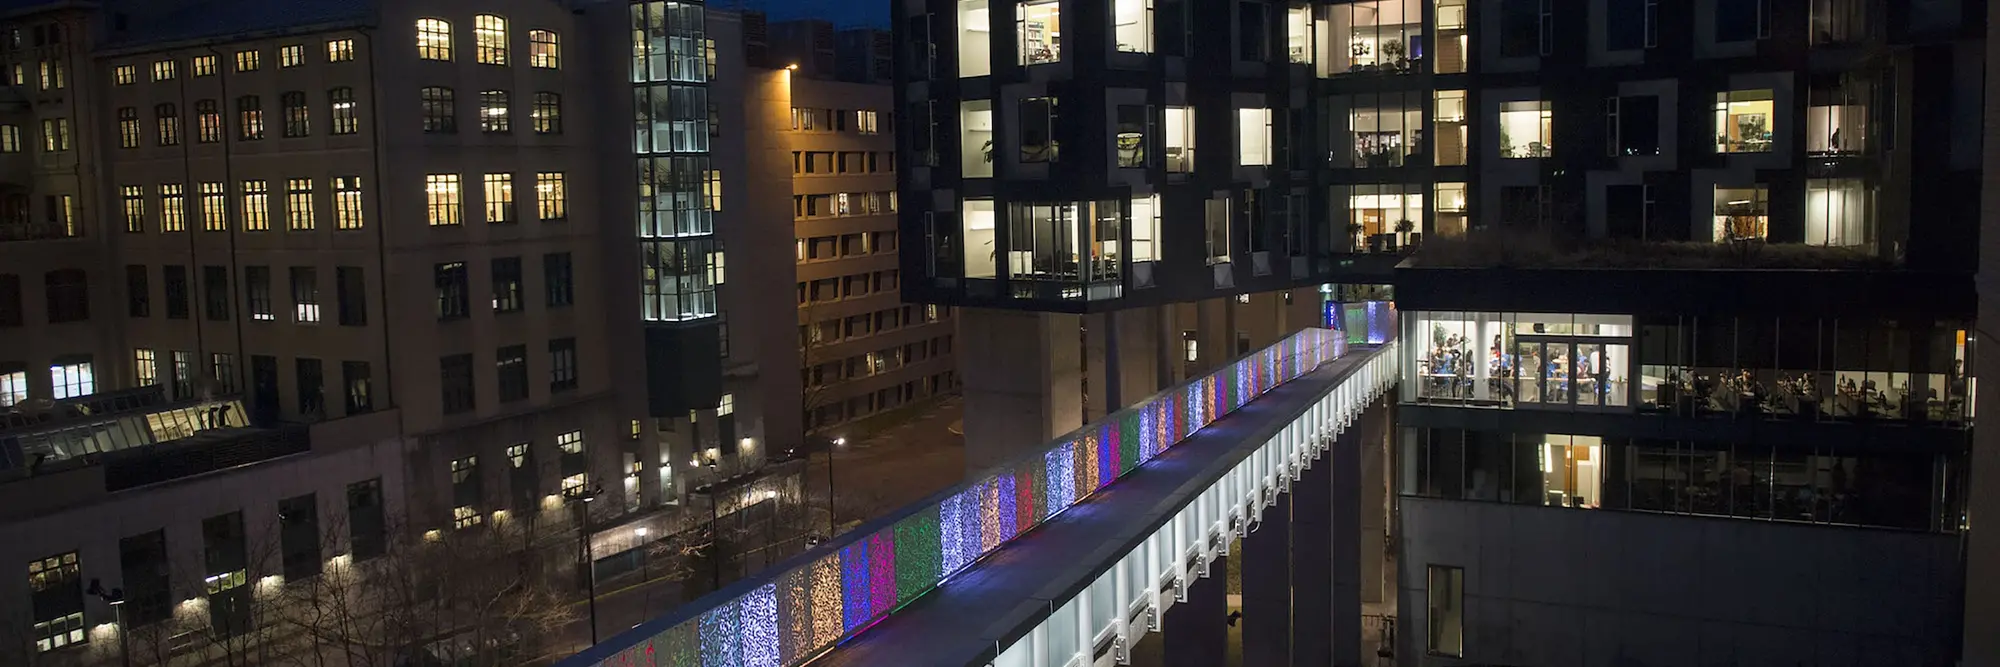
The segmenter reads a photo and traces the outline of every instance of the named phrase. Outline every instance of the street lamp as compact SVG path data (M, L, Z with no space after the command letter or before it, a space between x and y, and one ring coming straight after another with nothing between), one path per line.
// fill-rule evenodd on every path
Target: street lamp
M829 539L837 533L837 519L835 515L835 492L834 459L837 448L844 446L847 441L845 437L836 437L831 440L828 449L828 500L829 528L828 535Z
M131 666L129 651L128 630L123 620L122 610L125 599L122 588L113 588L106 592L99 579L93 578L90 583L86 592L102 600L111 606L114 612L114 622L118 629L120 649L121 665L127 667Z
M580 522L578 535L580 555L583 559L584 577L586 581L590 620L591 646L598 644L597 613L595 602L595 578L594 555L591 540L589 503L604 493L600 483L562 489L562 498L579 508Z

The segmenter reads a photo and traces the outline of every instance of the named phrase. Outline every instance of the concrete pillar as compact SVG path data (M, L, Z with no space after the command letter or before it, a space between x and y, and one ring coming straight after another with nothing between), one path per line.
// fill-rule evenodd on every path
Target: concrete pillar
M1283 493L1273 505L1265 509L1255 529L1243 539L1242 599L1243 617L1241 621L1244 665L1285 665L1291 662L1293 575L1291 520L1293 497Z
M1158 315L1154 309L1137 309L1081 316L1087 333L1085 355L1088 405L1084 420L1091 421L1143 399L1160 389L1157 371L1160 344L1157 336L1160 326L1152 320Z
M1292 509L1293 607L1292 664L1296 667L1324 667L1333 663L1332 622L1333 578L1332 456L1328 453L1312 463L1294 484L1291 501Z
M1034 449L1082 425L1082 365L1078 315L967 308L959 310L956 347L964 399L965 463L969 472L978 471Z
M1174 325L1177 306L1172 303L1148 310L1154 335L1154 359L1156 375L1152 392L1161 391L1179 382L1176 372L1176 362L1179 351L1179 330Z
M1332 572L1331 627L1330 635L1334 667L1359 667L1362 653L1361 632L1362 617L1361 574L1361 510L1359 501L1361 493L1361 450L1365 441L1366 422L1353 424L1338 437L1325 462L1329 467L1331 504L1328 510L1333 541L1330 563Z
M1380 604L1393 595L1392 575L1387 566L1388 552L1386 540L1389 517L1389 496L1388 457L1394 429L1393 406L1385 397L1370 405L1359 424L1362 429L1359 456L1359 531L1361 579L1361 599L1363 603Z
M1177 603L1168 608L1163 619L1165 667L1214 667L1225 664L1228 630L1226 614L1227 557L1215 559L1210 566L1211 577L1201 578L1190 571L1188 601Z

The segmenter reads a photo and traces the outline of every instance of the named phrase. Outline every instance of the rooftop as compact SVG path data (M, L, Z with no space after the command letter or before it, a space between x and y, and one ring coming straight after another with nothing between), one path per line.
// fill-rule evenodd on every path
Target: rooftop
M366 23L374 17L374 0L105 0L104 5L110 21L103 47L117 49L202 40L230 36L245 36L323 26ZM26 2L30 0L0 0L0 2Z

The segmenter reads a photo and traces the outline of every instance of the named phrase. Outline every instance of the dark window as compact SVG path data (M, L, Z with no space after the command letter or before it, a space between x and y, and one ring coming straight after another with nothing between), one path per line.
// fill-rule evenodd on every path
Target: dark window
M494 258L491 262L492 304L495 311L501 313L519 312L524 307L523 290L522 267L519 257Z
M290 138L305 137L310 135L310 116L309 107L305 93L301 91L290 91L281 94L281 104L284 117L283 136Z
M1657 96L1627 96L1610 99L1607 105L1608 122L1613 132L1615 156L1645 156L1658 155L1660 151L1660 104Z
M211 321L227 321L230 316L230 299L228 287L228 268L223 266L204 266L202 275L205 317Z
M0 274L0 326L11 327L18 327L24 325L24 317L21 282L18 274Z
M169 103L162 103L155 106L157 142L161 146L172 146L180 144L180 133L178 111L176 105Z
M1238 34L1239 60L1258 62L1268 60L1268 39L1269 27L1266 17L1267 9L1264 3L1260 2L1238 2Z
M1614 51L1645 49L1657 43L1653 33L1653 0L1608 0L1608 10L1606 14L1606 49Z
M387 530L385 513L382 503L381 484L379 478L349 485L347 489L347 513L349 525L349 535L353 560L364 561L384 554L386 546Z
M347 361L342 363L343 382L345 389L347 415L371 412L373 408L372 389L372 381L369 363L364 361Z
M507 402L526 399L528 395L528 376L525 344L499 348L496 355L496 364L500 401Z
M1548 203L1544 186L1506 186L1501 189L1501 222L1504 227L1515 229L1530 229L1537 228L1548 219Z
M247 545L241 511L206 518L202 523L204 566L206 597L211 632L224 637L238 636L251 629Z
M1543 0L1502 0L1500 42L1502 57L1533 57L1541 54L1542 28L1541 11Z
M279 507L282 573L287 582L315 576L321 572L321 547L315 494L309 494L280 500Z
M163 529L120 539L120 570L122 586L126 603L122 611L127 624L133 627L144 627L170 618L172 601L170 579L170 563Z
M89 317L88 289L86 273L80 269L63 269L45 273L45 282L48 322L53 323L86 321Z
M342 266L336 268L336 278L338 317L338 323L343 326L364 326L367 322L367 302L365 274L361 267Z
M167 319L189 319L189 287L186 266L164 266L163 271L164 287L167 304Z
M551 92L537 92L532 96L531 119L535 134L551 135L561 134L563 130L561 110L561 95Z
M301 324L317 324L321 320L315 267L290 267L290 278L294 321Z
M572 305L574 301L574 288L571 256L568 252L544 254L544 279L546 295L546 305L552 308Z
M275 321L272 298L270 269L266 266L245 266L243 279L249 316L256 321Z
M468 354L446 355L440 359L440 381L442 406L444 414L456 414L471 411L476 407L472 355Z
M1768 17L1768 0L1715 0L1714 29L1716 42L1733 42L1748 41L1769 36Z
M574 390L578 387L576 349L576 342L574 338L563 338L550 341L548 345L551 373L550 387L552 393Z
M136 318L150 317L150 290L148 268L142 265L128 265L126 268L127 280L128 316Z
M1157 23L1155 31L1156 39L1155 48L1161 55L1176 56L1187 56L1190 50L1189 45L1192 31L1189 27L1188 10L1191 0L1156 0L1154 16Z
M466 265L461 261L434 265L434 277L436 296L436 311L439 319L458 319L469 316L469 300L468 279Z
M307 358L296 358L295 363L295 377L298 389L298 408L301 415L309 417L325 417L323 364L319 359Z
M1611 238L1642 239L1647 238L1651 232L1649 228L1653 210L1649 185L1611 185L1606 188L1606 219L1607 233Z
M444 87L425 87L420 92L423 118L422 125L424 133L456 134L455 102L453 89Z

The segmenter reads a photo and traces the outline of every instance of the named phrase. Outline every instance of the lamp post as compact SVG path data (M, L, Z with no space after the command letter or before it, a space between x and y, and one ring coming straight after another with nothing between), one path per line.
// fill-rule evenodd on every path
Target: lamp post
M835 454L838 448L846 444L846 439L842 437L837 437L829 441L828 454L828 496L829 526L828 539L834 537L837 530L837 519L835 515L835 478L833 469Z
M591 540L589 503L602 494L602 484L592 484L563 490L562 494L565 500L579 508L580 522L578 535L580 556L582 557L583 574L586 581L590 631L592 647L598 643L597 611L595 603L595 578L594 555Z
M114 612L114 622L118 629L121 666L126 667L131 667L129 650L128 629L124 623L122 611L125 600L122 588L113 588L107 591L102 587L100 580L93 578L90 583L86 592L99 598L111 606Z

